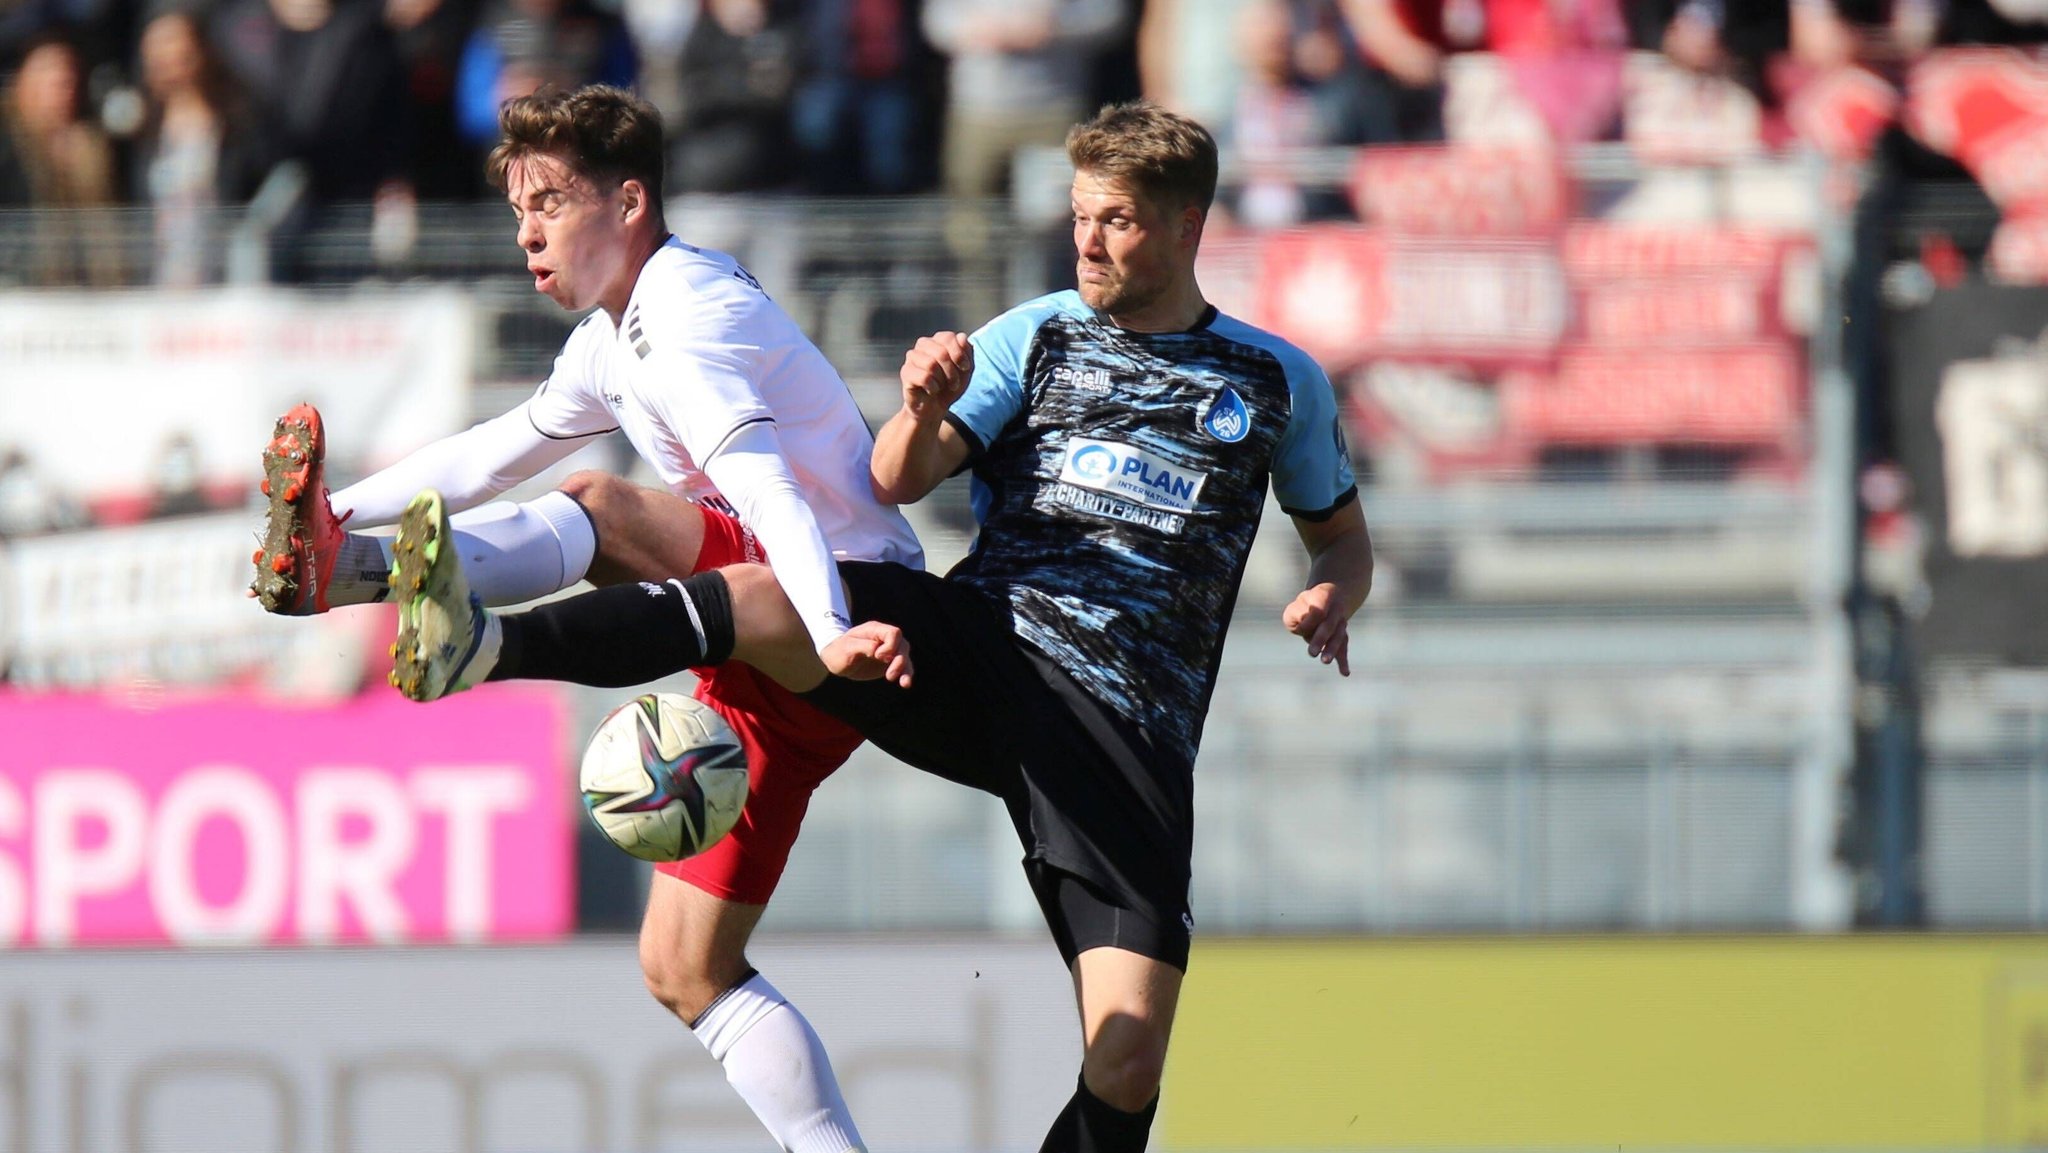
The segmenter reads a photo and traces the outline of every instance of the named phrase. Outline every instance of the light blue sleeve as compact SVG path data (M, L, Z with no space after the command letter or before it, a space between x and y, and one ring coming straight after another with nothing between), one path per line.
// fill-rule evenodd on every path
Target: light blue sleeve
M1329 513L1356 485L1333 386L1320 366L1299 350L1290 347L1279 354L1289 382L1292 408L1289 423L1277 446L1271 469L1273 492L1281 507L1290 514L1312 516Z
M987 449L1004 428L1022 412L1025 403L1024 374L1032 342L1038 328L1050 314L1047 309L1032 306L1035 302L1011 310L989 322L970 337L975 359L975 370L963 395L954 404L949 412L955 423L969 433L976 442L974 456Z

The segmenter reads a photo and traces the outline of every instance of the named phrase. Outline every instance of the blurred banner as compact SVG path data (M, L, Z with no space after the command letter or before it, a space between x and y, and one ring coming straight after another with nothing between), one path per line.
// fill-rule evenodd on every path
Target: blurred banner
M1431 357L1484 362L1539 360L1552 354L1567 328L1569 300L1555 246L1516 239L1473 240L1411 237L1368 226L1324 224L1274 234L1262 244L1263 263L1253 317L1289 337L1333 371L1376 357Z
M1959 1149L2041 1147L2048 1133L2048 937L1858 937L1221 942L1197 947L1179 1012L1162 1114L1165 1147L1176 1149Z
M389 610L362 610L312 618L283 618L264 613L248 595L251 547L263 521L255 511L175 518L134 526L50 534L0 543L0 678L27 686L84 688L135 679L210 685L274 672L294 650L309 653L299 667L325 683L293 686L328 697L354 691L370 654L371 632L389 641ZM253 457L245 461L245 481L258 474Z
M141 708L87 696L0 695L0 945L289 943L534 940L563 935L573 927L573 789L562 759L562 713L552 692L499 689L468 694L424 708L391 694L369 694L329 708L290 707L239 694L170 700Z
M1920 304L1895 305L1886 315L1897 442L1928 533L1924 566L1932 598L1921 632L1926 650L1935 655L1966 655L2038 666L2048 663L2048 563L2048 288L1998 286L1974 282L1934 289Z
M0 957L0 1153L235 1153L453 1150L573 1153L771 1151L775 1147L699 1043L647 995L630 938L560 947L476 950ZM1080 1048L1069 980L1049 942L978 938L757 943L749 958L806 1013L825 1041L863 1136L873 1148L928 1153L1032 1150L1073 1090Z
M1393 223L1314 223L1270 234L1225 236L1203 249L1202 276L1220 303L1300 343L1342 383L1365 456L1379 463L1413 456L1431 479L1449 480L1474 471L1533 468L1549 454L1595 453L1634 446L1679 446L1761 472L1796 473L1809 454L1807 339L1819 284L1813 238L1805 229L1755 225L1687 226L1561 218L1566 193L1547 193L1510 211L1506 199L1518 188L1554 178L1548 166L1505 167L1453 151L1402 152L1387 161L1402 181L1374 194ZM1433 194L1446 217L1430 217Z
M240 502L259 476L258 457L276 418L295 402L313 400L327 417L334 468L356 476L463 426L473 361L474 323L468 293L450 287L314 295L273 290L219 290L176 295L155 292L10 294L0 312L0 536L98 523L117 523Z

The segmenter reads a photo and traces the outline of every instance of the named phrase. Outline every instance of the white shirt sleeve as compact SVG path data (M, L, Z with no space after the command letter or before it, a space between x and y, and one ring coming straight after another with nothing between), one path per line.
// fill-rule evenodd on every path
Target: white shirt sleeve
M407 503L425 487L440 490L451 513L477 506L559 462L618 425L603 402L596 369L606 336L588 320L571 333L548 378L530 398L511 411L422 448L393 465L333 494L330 502L337 514L353 514L353 528L395 524Z
M542 433L533 421L529 401L500 416L423 447L398 462L332 495L331 503L337 514L354 513L351 528L395 524L407 503L424 488L440 490L451 513L474 507L500 494L574 453L602 432L573 437L557 437Z
M777 579L800 616L818 651L848 630L851 622L847 603L832 552L784 456L773 422L764 419L749 423L727 436L722 447L700 466L764 548Z

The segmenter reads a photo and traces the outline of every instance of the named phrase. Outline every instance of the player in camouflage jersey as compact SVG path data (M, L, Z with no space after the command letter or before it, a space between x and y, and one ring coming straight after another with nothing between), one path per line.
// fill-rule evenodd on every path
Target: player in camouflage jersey
M965 442L972 462L975 508L982 530L975 552L950 575L1010 603L1019 637L1053 657L1093 694L1192 762L1221 649L1218 623L1228 617L1263 506L1269 474L1284 509L1297 517L1326 520L1355 495L1329 383L1313 361L1287 343L1207 307L1185 332L1130 332L1100 318L1081 292L1065 292L1016 308L975 334L976 385L951 406L947 426Z
M829 678L818 664L784 682L904 761L1002 798L1026 850L1025 869L1076 984L1085 1043L1081 1082L1042 1146L1060 1153L1142 1150L1147 1140L1192 930L1188 891L1192 845L1192 767L1229 620L1269 482L1311 556L1306 587L1283 611L1283 625L1348 676L1348 622L1370 591L1372 553L1328 378L1297 348L1208 306L1194 277L1195 256L1216 182L1216 145L1199 124L1143 103L1108 108L1069 136L1078 288L1020 305L968 338L947 332L919 340L901 371L903 407L879 433L871 467L876 495L899 504L919 499L961 468L971 468L981 530L971 555L944 579L892 563L840 563L854 616L900 626L917 664L911 684ZM521 615L477 618L497 664L463 672L455 687L489 676L577 678L585 650L606 652L612 671L653 678L699 661L705 648L784 669L809 652L801 624L765 568L737 566L691 577L721 614L686 616L671 602L628 587L602 590Z

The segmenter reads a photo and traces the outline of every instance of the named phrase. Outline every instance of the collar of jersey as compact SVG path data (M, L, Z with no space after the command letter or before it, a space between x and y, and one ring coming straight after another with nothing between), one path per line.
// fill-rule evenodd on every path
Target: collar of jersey
M1187 328L1176 332L1138 332L1122 328L1114 323L1107 315L1097 310L1089 310L1096 322L1105 329L1124 337L1137 338L1146 338L1173 335L1185 335L1204 331L1214 323L1220 314L1213 304L1205 302L1204 308L1194 323Z

